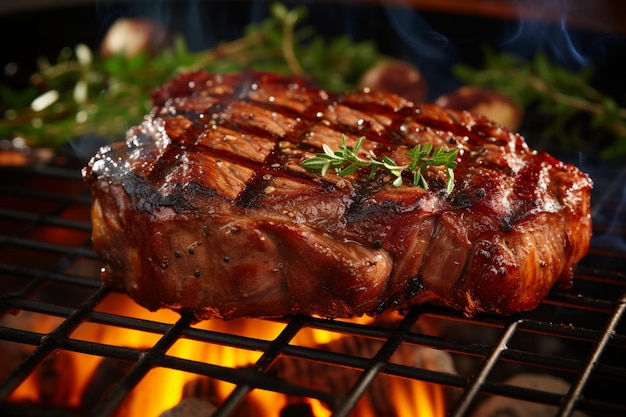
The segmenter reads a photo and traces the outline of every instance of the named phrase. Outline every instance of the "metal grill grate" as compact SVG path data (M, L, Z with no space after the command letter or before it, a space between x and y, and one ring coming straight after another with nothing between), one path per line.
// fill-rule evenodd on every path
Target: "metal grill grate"
M404 380L419 380L438 385L454 393L447 407L449 416L465 416L486 397L500 396L553 405L559 416L568 416L577 410L593 416L626 415L626 364L626 321L623 317L626 304L626 237L623 180L625 169L599 168L594 199L595 245L580 265L573 290L555 290L536 311L507 318L484 315L469 320L453 310L433 305L420 306L407 312L390 325L374 322L370 324L299 316L270 321L280 331L262 338L228 331L226 324L216 331L195 326L186 314L170 320L113 312L102 307L111 296L121 297L100 286L98 278L99 260L90 246L89 195L77 168L40 167L1 169L0 207L0 343L30 347L27 355L0 373L0 409L3 415L51 415L50 407L39 411L37 404L12 401L14 393L48 358L63 350L101 359L113 359L129 363L114 386L86 410L58 409L55 415L112 416L153 368L166 368L229 382L235 386L214 415L223 416L232 414L252 390L282 392L291 398L316 399L332 408L334 416L347 416L374 382L383 375ZM326 369L356 370L358 376L343 394L327 387L313 387L279 377L272 371L277 362L285 359L323 365ZM203 361L173 354L171 349L180 339L259 353L253 366L241 368L225 366L218 361ZM293 343L295 336L307 329L318 329L337 336L378 342L376 353L370 357ZM391 359L401 345L448 352L455 361L457 374L401 364ZM76 336L76 330L85 324L121 328L153 336L154 343L141 349L126 347L124 341L113 343L89 340ZM502 382L511 371L554 374L570 382L570 390L560 395L540 388L523 389ZM55 325L45 331L29 328L17 318L24 314L56 319ZM435 335L417 330L414 324L426 318L443 330Z

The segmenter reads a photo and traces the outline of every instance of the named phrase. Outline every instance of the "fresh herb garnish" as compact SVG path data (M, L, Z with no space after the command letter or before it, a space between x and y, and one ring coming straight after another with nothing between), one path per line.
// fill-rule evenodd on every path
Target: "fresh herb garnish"
M446 193L450 194L454 186L454 169L457 165L456 159L458 152L456 148L448 150L441 148L433 149L432 143L427 143L423 145L417 145L404 154L412 159L407 165L397 165L389 156L383 156L379 159L371 150L367 155L367 159L362 158L357 155L365 137L358 138L354 147L347 146L345 135L342 135L342 143L335 152L328 145L322 144L324 153L319 153L314 157L302 162L303 166L308 169L321 171L321 175L325 176L330 168L334 169L338 176L344 177L360 169L365 167L370 169L369 178L373 178L378 169L382 169L396 177L393 182L393 186L401 186L403 182L403 174L406 170L412 174L412 184L428 190L428 184L424 175L425 170L430 166L444 166L446 170Z

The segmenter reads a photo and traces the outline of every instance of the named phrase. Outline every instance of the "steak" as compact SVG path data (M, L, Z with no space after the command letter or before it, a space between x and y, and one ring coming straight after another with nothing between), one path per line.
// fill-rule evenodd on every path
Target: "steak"
M591 233L590 204L591 180L578 169L547 154L530 150L521 136L482 117L444 109L430 104L417 105L394 94L366 90L339 95L327 93L304 79L259 72L246 72L221 75L200 71L181 74L153 93L154 108L141 124L130 129L125 141L103 147L82 172L92 189L93 246L104 261L103 283L128 293L135 301L151 310L162 308L193 311L197 318L273 317L299 313L333 318L372 314L432 301L440 301L470 316L480 312L510 314L535 308L555 284L570 286L575 266L588 250ZM389 157L399 164L408 163L406 152L418 144L432 143L435 148L458 149L454 188L447 193L445 167L430 166L424 172L428 188L415 187L409 175L396 187L391 173L379 169L372 177L367 167L341 178L331 169L324 176L301 165L321 151L323 144L337 150L344 135L348 147L364 136L360 152Z

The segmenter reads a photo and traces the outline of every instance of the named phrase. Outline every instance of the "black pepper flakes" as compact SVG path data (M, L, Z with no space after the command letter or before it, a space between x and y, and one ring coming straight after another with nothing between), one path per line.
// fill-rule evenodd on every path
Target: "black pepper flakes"
M378 249L382 248L382 242L379 240L375 240L373 243L373 245L374 249Z
M197 270L196 270L194 273L194 277L198 278L199 276L200 278L201 272Z
M485 189L481 187L482 188L477 188L475 191L475 195L478 197L483 197L487 194L486 193Z
M225 263L229 263L230 262L230 258L228 257L224 257L223 260Z
M190 255L194 255L195 253L196 248L200 246L202 243L201 241L197 241L192 243L187 247L187 250Z

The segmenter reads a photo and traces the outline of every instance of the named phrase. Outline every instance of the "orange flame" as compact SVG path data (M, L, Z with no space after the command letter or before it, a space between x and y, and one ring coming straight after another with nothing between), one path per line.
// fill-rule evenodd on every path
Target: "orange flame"
M192 384L198 379L198 375L171 369L157 367L148 372L123 403L116 416L137 416L156 417L179 403L188 384ZM386 392L393 393L393 402L397 416L436 417L445 416L443 392L441 386L418 381L385 376ZM249 366L257 361L262 353L181 338L168 350L167 355L232 368ZM139 349L144 349L154 345L162 335L142 331L85 322L72 334L72 338L88 341ZM284 324L264 320L246 319L232 321L210 320L199 323L195 327L220 332L234 333L265 340L272 340L282 331ZM69 355L74 365L65 406L72 408L79 407L82 394L102 359L98 356L62 351L58 355ZM166 323L175 322L180 317L175 313L165 309L152 314L130 300L127 296L113 293L109 295L98 307L98 311ZM252 390L245 399L254 406L254 415L274 416L290 401L285 395L261 390ZM331 343L343 337L340 333L308 328L303 328L291 342L297 345L314 347ZM10 401L27 401L40 404L41 399L35 375L31 375L11 396ZM29 320L29 330L45 333L52 331L61 320L42 315ZM361 417L377 416L376 407L371 404L372 398L363 397L353 415ZM225 399L235 386L223 381L212 381L215 398ZM331 413L328 408L317 400L307 399L316 417L328 417ZM368 318L360 318L359 322L367 322Z

